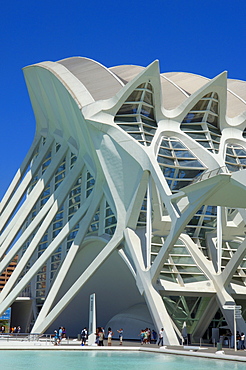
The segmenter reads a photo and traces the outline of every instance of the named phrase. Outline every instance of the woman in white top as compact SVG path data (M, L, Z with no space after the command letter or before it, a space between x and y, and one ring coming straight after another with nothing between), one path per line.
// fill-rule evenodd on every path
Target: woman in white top
M111 344L113 333L110 327L108 329L108 346L111 346Z

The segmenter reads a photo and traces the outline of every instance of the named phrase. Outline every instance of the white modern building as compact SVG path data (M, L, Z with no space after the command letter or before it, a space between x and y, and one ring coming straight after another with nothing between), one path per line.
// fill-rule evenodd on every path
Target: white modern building
M210 336L212 327L227 325L233 330L233 311L224 309L224 305L241 305L246 311L246 129L246 81L228 80L225 72L211 80L201 76L187 73L160 73L157 60L146 68L130 65L107 68L95 61L86 58L74 57L55 62L42 62L23 69L36 121L36 132L32 146L1 202L0 270L4 271L11 261L18 255L18 265L0 294L0 314L11 306L19 305L16 314L24 327L31 327L34 333L50 332L61 325L65 326L69 335L76 335L88 323L89 297L92 292L96 294L98 325L111 326L114 332L122 326L126 338L137 338L141 329L165 327L165 344L180 344L184 322L194 339ZM237 320L238 328L246 333L246 326L243 317Z

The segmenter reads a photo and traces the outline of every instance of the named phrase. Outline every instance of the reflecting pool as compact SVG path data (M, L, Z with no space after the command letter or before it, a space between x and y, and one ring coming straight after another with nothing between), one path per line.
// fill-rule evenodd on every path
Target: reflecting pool
M231 361L209 359L195 358L183 356L178 356L166 354L147 353L143 352L100 351L65 351L61 350L57 351L37 350L39 351L17 350L0 350L0 359L1 369L22 370L75 370L79 369L92 370L139 370L143 369L154 370L189 370L193 369L198 370L207 370L211 368L214 370L224 369L222 370L245 370L245 363L239 363Z

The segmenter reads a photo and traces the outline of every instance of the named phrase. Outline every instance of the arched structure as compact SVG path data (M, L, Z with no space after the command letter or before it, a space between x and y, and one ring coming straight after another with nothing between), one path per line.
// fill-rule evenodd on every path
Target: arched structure
M239 303L245 308L246 280L245 231L246 211L246 147L245 130L246 124L245 81L228 80L225 72L212 80L186 73L160 73L157 60L146 68L135 66L122 66L107 68L90 59L76 57L55 62L45 62L26 67L24 73L36 120L36 133L32 146L1 202L0 234L1 272L18 255L18 265L0 294L0 312L4 311L20 296L28 296L32 299L33 332L48 332L56 325L67 325L73 334L86 324L89 294L96 292L100 325L124 319L119 325L129 327L126 337L137 337L141 327L134 328L133 317L138 317L137 325L152 323L155 328L165 327L165 344L180 344L182 327L185 321L194 338L202 337L218 310L232 329L232 311L223 310L223 305ZM246 331L244 320L238 320L241 330ZM127 316L131 324L127 326Z

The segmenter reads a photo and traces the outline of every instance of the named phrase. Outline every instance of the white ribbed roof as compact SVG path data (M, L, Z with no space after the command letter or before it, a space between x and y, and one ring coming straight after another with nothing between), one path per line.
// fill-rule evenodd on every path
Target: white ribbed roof
M188 95L190 95L205 85L210 79L202 76L183 72L171 72L167 73L162 73L161 76L162 93L163 99L163 104L166 109L172 109L176 107L184 101ZM227 116L232 117L237 116L246 110L246 81L228 79L227 111ZM128 82L144 69L144 67L125 65L110 68L117 76Z
M77 57L73 57L57 62L64 66L77 78L81 81L96 101L98 100L111 98L128 82L134 78L146 68L134 65L125 65L108 68L93 60L87 58ZM183 72L170 72L161 74L162 98L163 104L166 109L172 109L178 106L190 95L195 92L207 83L210 79L199 75ZM230 118L236 116L246 111L246 81L228 79L227 114Z
M73 57L58 61L58 63L64 66L79 80L80 80L90 93L95 100L95 101L110 98L116 94L124 85L121 80L115 77L110 70L99 63L93 60L87 58L77 57Z

